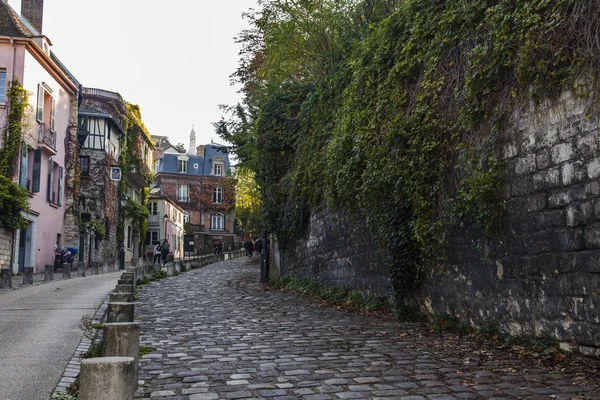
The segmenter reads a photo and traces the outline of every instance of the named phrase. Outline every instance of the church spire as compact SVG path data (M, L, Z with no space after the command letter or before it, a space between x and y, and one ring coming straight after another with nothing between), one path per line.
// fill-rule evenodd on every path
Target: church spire
M190 133L190 145L188 150L188 154L196 154L196 134L194 129L194 125L192 125L192 129Z

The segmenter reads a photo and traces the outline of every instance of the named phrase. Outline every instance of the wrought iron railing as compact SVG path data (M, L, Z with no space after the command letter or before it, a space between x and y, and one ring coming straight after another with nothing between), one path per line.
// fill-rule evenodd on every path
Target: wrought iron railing
M49 126L44 123L39 123L39 143L42 143L48 146L54 150L56 150L56 133L51 130Z

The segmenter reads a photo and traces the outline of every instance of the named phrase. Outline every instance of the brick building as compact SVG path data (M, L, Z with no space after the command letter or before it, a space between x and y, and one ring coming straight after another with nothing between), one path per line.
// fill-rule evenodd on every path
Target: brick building
M190 134L190 148L186 154L180 152L172 147L167 147L161 152L155 155L154 168L156 182L152 193L168 198L184 210L185 234L184 241L185 245L184 250L186 254L202 254L212 252L215 244L221 241L225 250L233 247L234 237L233 231L234 219L235 189L235 179L231 178L229 158L227 154L221 151L214 145L205 145L195 146L195 132L193 128Z

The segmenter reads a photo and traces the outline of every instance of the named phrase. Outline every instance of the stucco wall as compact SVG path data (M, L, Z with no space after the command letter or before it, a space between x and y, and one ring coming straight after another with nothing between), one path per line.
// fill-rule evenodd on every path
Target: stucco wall
M507 163L502 194L506 204L501 230L495 239L486 238L467 224L459 224L448 236L448 257L443 266L430 267L418 296L422 310L431 313L448 313L478 325L498 323L514 334L549 335L561 341L563 347L589 355L600 356L600 137L598 121L586 119L586 105L568 90L558 100L515 111L512 127L506 130L500 140L499 157ZM276 255L280 260L280 270L285 275L300 275L332 285L365 289L382 293L392 293L386 268L378 259L368 237L343 214L329 211L311 216L307 239L299 242L294 248Z

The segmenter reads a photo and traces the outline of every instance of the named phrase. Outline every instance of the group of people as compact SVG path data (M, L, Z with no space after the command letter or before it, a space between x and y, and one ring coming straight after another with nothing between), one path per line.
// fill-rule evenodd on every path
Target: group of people
M167 258L170 252L170 245L166 237L162 243L156 243L153 254L154 254L153 263L152 265L154 266L157 260L158 260L160 266L162 261L162 266L166 266L167 262Z
M219 241L213 244L213 248L214 254L222 254L223 248L223 242L221 241Z
M263 243L263 238L261 237L255 240L250 235L244 242L244 247L246 251L246 256L251 257L254 255L260 255L262 251Z

